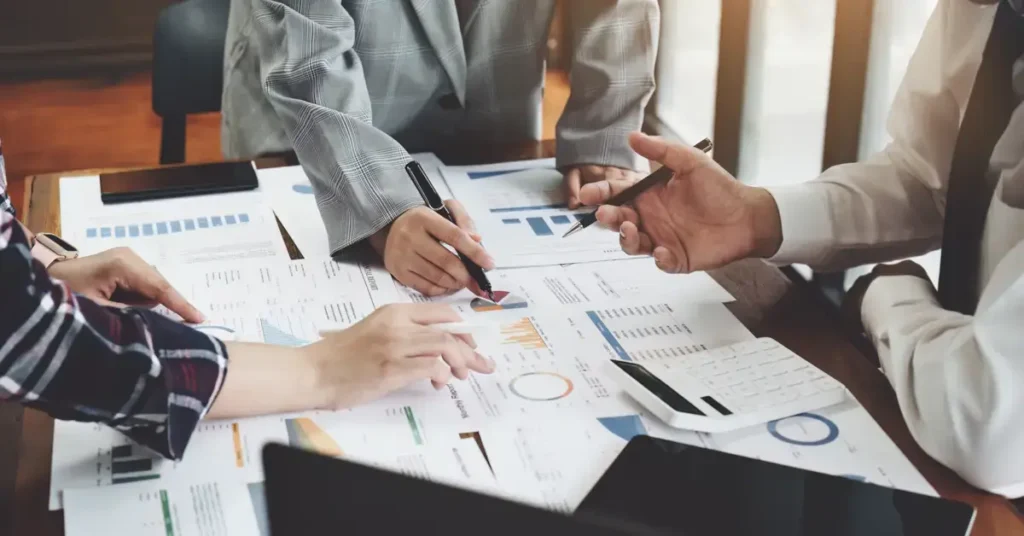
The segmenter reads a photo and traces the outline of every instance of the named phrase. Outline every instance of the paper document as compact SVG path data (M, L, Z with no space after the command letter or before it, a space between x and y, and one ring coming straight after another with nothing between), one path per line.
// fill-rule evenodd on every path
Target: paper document
M220 481L199 478L193 482L165 482L154 480L101 488L73 488L64 491L65 533L70 536L103 534L113 536L270 536L264 482ZM486 461L474 440L470 438L452 442L443 448L423 449L406 453L390 453L386 461L361 461L369 465L394 472L489 494L501 494ZM344 497L339 497L339 507L344 508Z
M824 473L838 475L883 486L934 496L936 492L860 404L852 401L815 412L797 415L746 429L720 434L698 433L700 445L725 452Z
M275 259L244 263L216 263L184 267L159 267L167 280L207 317L207 321L195 328L222 339L273 344L285 346L301 346L320 339L320 331L344 329L363 319L380 306L397 301L397 294L391 277L383 267L364 263L334 261L328 258L289 261Z
M680 307L709 303L722 303L732 301L733 297L704 271L691 274L664 274L655 265L653 259L640 258L619 261L584 263L575 265L496 270L487 274L496 295L496 301L478 297L466 289L451 295L429 298L410 288L398 285L403 301L448 303L461 313L470 314L512 309L569 310L585 310L600 306L624 305L654 300Z
M291 166L258 170L259 191L265 194L267 201L304 257L326 256L331 254L325 223L321 217L311 182L301 166ZM443 164L433 153L418 153L410 156L420 163L440 195L445 199L449 199L451 195L439 171ZM410 180L409 187L413 187Z
M475 222L484 243L500 268L576 263L628 258L620 247L617 232L596 225L565 239L561 237L582 215L592 211L593 207L573 211L568 209L561 174L554 166L554 158L469 167L444 167L442 172L455 198L462 202Z
M64 238L78 248L83 256L121 246L129 247L151 264L190 264L219 261L264 258L288 258L287 250L270 208L263 203L263 195L257 192L238 192L106 205L101 202L99 176L62 178L60 184L62 233Z

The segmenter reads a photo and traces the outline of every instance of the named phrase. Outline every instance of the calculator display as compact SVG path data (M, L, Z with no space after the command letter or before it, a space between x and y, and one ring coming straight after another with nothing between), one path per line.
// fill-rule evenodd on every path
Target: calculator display
M677 412L703 416L706 414L693 405L675 390L670 387L661 380L649 372L646 368L638 364L616 360L612 362L631 377Z

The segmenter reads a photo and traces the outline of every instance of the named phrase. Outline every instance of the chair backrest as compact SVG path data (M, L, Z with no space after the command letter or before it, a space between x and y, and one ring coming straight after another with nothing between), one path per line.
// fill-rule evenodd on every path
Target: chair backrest
M226 0L187 0L164 9L159 16L155 31L152 82L152 106L155 113L164 118L206 112L220 111L223 79L222 69L230 1Z

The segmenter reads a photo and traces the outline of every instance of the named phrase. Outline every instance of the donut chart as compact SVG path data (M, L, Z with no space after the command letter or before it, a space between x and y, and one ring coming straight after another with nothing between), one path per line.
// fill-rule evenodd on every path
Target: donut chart
M520 398L531 401L553 401L567 397L573 391L574 387L571 380L559 374L551 372L530 372L519 375L510 381L509 388L514 395Z
M812 413L802 413L770 422L766 426L770 435L779 440L786 443L799 446L820 446L828 444L836 440L839 435L839 427L829 419L820 415ZM805 429L813 425L814 430L810 433L817 434L821 437L801 438L791 437L779 430L779 423L794 422ZM820 429L823 424L825 429Z

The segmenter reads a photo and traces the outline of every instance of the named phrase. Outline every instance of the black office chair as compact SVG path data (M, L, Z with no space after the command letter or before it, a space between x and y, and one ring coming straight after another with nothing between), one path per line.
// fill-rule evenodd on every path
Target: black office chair
M162 118L160 164L180 163L185 161L186 116L190 114L220 111L223 79L222 69L230 0L188 0L165 8L160 14L155 28L152 79L152 106L155 113Z

